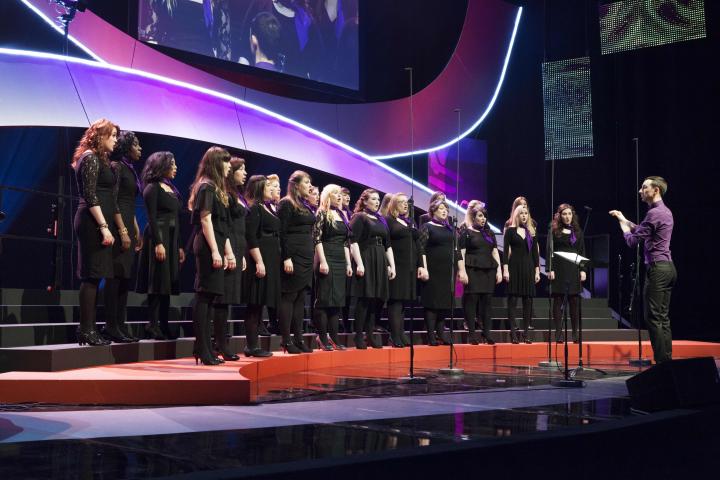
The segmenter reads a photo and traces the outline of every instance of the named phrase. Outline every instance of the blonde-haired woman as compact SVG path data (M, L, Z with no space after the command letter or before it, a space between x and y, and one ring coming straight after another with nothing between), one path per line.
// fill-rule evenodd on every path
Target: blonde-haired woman
M316 282L317 294L315 302L317 328L319 333L318 341L322 350L345 349L339 342L338 335L340 313L345 304L346 294L346 278L351 277L353 272L350 260L349 242L350 232L349 222L342 213L342 200L341 187L331 184L325 186L320 196L320 204L313 229L313 238L315 246Z
M518 204L513 213L510 225L506 228L504 236L504 247L503 278L508 283L506 291L507 298L508 319L511 327L511 343L518 343L522 340L526 343L533 343L528 336L528 332L532 319L532 300L536 293L535 284L540 281L539 260L539 245L535 225L526 206ZM523 313L523 333L518 337L515 319L515 309L518 296L522 299Z

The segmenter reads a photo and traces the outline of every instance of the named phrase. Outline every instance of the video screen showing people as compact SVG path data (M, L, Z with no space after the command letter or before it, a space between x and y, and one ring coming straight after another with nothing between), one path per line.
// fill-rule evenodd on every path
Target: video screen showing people
M287 74L355 90L359 89L359 70L358 33L359 29L358 0L139 0L139 13L138 38L142 41L208 56L223 60Z

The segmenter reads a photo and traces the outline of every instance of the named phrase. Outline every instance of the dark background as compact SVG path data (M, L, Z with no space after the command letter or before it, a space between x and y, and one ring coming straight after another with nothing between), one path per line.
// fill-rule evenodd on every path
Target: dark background
M556 205L565 201L575 205L584 217L583 204L593 207L588 234L610 233L610 304L617 309L617 259L620 254L625 281L620 290L627 301L630 264L635 254L625 246L616 223L606 213L614 207L623 210L628 218L635 219L638 184L632 138L638 138L640 182L647 175L661 175L669 181L669 191L665 198L676 220L671 250L680 276L671 301L675 338L720 339L720 327L715 318L716 273L719 265L714 252L716 178L715 137L718 133L720 75L714 67L718 57L720 6L716 1L705 1L708 38L604 56L600 56L596 1L582 0L525 1L525 10L504 85L493 112L471 137L488 141L488 205L493 223L503 224L514 196L523 195L529 199L532 213L541 226L547 224ZM467 2L403 1L367 3L372 7L364 11L364 80L361 100L309 85L283 84L272 78L252 78L253 87L326 101L373 101L403 97L408 88L404 65L415 67L415 91L427 85L443 69L458 37ZM590 158L559 160L555 165L555 199L551 199L551 163L544 160L541 62L586 55L592 58L592 94L595 155ZM0 182L56 191L57 162L67 162L69 153L62 129L1 128L0 135ZM0 265L3 286L45 286L51 278L48 265L49 248L26 244L5 240ZM57 36L15 2L2 2L0 9L0 45L60 51ZM186 191L198 160L208 144L179 139L141 135L145 156L155 150L173 150L178 158L180 191ZM27 201L20 218L6 220L0 230L6 232L10 223L14 234L42 234L49 217L49 199ZM92 8L118 26L134 25L130 5L119 2L94 2ZM284 180L294 167L279 160L249 156L249 173L277 172ZM17 164L39 155L46 161L47 169L25 169ZM348 183L311 171L318 186L328 181ZM68 142L75 144L81 131L69 130ZM409 170L406 158L392 162L397 168ZM422 170L427 159L421 157L415 168ZM228 77L246 78L236 72L227 72ZM13 201L12 194L5 192L5 203ZM8 284L7 272L13 272L12 285ZM641 218L647 207L640 205Z

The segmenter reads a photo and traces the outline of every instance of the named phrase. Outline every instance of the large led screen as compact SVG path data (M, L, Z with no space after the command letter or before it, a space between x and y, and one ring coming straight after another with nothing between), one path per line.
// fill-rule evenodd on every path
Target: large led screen
M601 54L607 54L701 38L706 36L704 0L626 0L599 6L601 46Z
M195 53L227 61L357 90L359 83L359 68L358 35L359 29L358 0L139 0L139 14L138 37L141 41Z

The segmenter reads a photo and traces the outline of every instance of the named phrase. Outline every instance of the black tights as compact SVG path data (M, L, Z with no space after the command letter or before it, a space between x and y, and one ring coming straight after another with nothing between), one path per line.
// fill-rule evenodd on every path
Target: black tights
M262 313L263 305L249 304L246 309L245 330L247 350L251 350L259 348L258 326L261 320L262 322Z
M279 310L280 330L284 343L289 343L291 331L294 335L296 340L300 341L302 338L302 331L304 316L306 289L293 292L283 292L281 296L281 301Z
M444 331L444 322L448 312L443 309L436 309L424 308L424 314L428 335L430 337L432 336L432 332L434 332L442 339Z
M106 324L105 330L116 336L125 335L126 337L129 333L125 324L127 315L127 303L129 287L129 279L116 277L106 279L104 289L104 297Z
M213 329L215 342L220 353L224 354L226 356L231 356L235 354L229 349L228 340L226 335L228 330L229 306L228 304L220 303L215 303L212 308L213 310Z
M153 330L157 329L159 327L162 333L169 334L169 323L168 325L169 315L170 295L156 294L148 294L148 310L149 320L148 329Z
M387 305L389 329L392 339L396 342L402 342L403 332L404 334L404 304L402 300L390 300Z
M573 339L577 338L577 333L579 317L579 295L568 295L569 311L571 322ZM553 302L553 317L556 334L559 338L562 327L562 307L564 294L552 294Z
M355 310L355 330L356 336L365 332L370 335L372 335L375 325L375 320L381 311L384 302L380 299L374 298L367 298L363 297L357 299Z
M523 329L527 334L527 332L532 320L533 302L533 298L529 296L520 296L522 301L523 319ZM508 295L507 300L507 305L508 319L512 332L516 331L518 327L515 320L516 316L515 311L517 304L517 299L519 296L513 295Z
M315 313L314 318L318 332L323 343L329 334L331 340L336 344L338 344L338 335L340 312L341 308L337 307L327 307L323 308L315 307Z
M487 337L492 327L491 309L492 305L492 298L494 296L490 293L466 293L463 297L463 305L466 322L470 333L475 333L476 329L476 318L479 319L478 324L482 330L483 335Z
M80 286L79 295L80 331L84 333L89 333L96 330L96 304L98 287L100 280L98 279L83 279Z
M195 303L193 309L193 325L195 336L195 340L194 353L203 358L212 358L215 356L211 353L210 332L210 326L212 310L212 304L217 295L204 292L196 292L195 299Z

